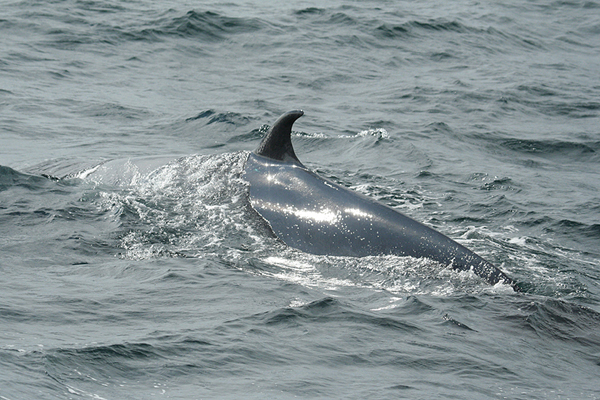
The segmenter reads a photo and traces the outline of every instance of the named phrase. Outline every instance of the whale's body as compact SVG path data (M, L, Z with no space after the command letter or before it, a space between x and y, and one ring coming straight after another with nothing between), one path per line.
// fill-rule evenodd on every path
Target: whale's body
M470 270L491 284L500 282L511 285L516 289L515 282L492 264L446 236L373 199L352 191L317 175L306 168L297 158L291 143L291 129L295 120L303 115L303 111L291 111L280 117L266 135L257 149L249 155L245 167L245 176L250 185L250 201L253 208L266 220L277 237L287 245L305 252L319 255L352 256L360 257L365 256L390 255L425 257L460 270Z

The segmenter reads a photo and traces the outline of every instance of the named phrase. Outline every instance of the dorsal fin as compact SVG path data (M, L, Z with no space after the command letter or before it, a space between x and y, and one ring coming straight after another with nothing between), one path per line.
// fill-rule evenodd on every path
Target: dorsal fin
M255 151L256 154L273 159L281 161L293 161L301 164L294 151L291 141L291 132L293 123L305 113L301 110L294 110L286 113L279 117L269 130L258 147Z

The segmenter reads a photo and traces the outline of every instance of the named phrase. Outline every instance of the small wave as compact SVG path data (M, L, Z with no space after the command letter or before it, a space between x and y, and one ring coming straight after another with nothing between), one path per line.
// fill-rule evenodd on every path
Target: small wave
M533 154L544 157L553 158L559 157L568 159L574 162L585 162L590 160L590 158L595 156L600 147L600 142L580 142L553 140L541 140L519 139L512 138L510 139L504 139L499 142L502 147L515 152L526 154Z
M175 33L179 35L209 39L222 39L224 35L255 32L260 29L262 25L258 20L249 18L240 18L226 17L214 12L208 11L201 12L195 11L189 11L185 16L181 17L175 18L163 27L162 31L168 33Z
M551 223L549 223L545 229L546 232L559 232L568 237L578 237L583 241L590 241L600 243L600 223L586 223L565 219L555 221L550 219Z
M148 343L140 342L136 343L121 343L109 345L100 345L81 347L72 347L51 349L47 350L45 356L46 374L52 377L55 382L64 385L64 389L69 393L96 399L103 399L98 393L106 394L111 392L110 386L105 382L112 382L116 379L124 386L132 385L138 379L153 375L153 371L166 359L160 348Z
M269 129L269 125L262 125L261 127L253 129L248 133L244 133L233 137L228 140L228 143L250 142L255 143L260 142Z
M228 124L236 126L244 126L253 121L252 119L242 114L237 113L233 112L217 112L213 110L206 110L201 112L195 116L186 119L186 122L196 121L200 120L206 123L206 125L217 124Z
M389 139L390 137L389 133L383 128L369 128L371 129L363 130L356 134L357 137L373 137L377 138L378 141L384 139Z
M384 21L370 22L377 27L363 28L364 32L378 39L377 46L386 45L385 42L398 42L417 39L431 39L435 36L444 35L461 35L466 37L470 46L474 42L487 53L504 53L509 49L517 47L529 50L543 48L544 44L537 38L527 37L500 29L499 26L481 26L469 25L458 20L448 20L441 18L425 20L410 20L399 23ZM456 58L463 52L459 50L455 52L449 50L431 53L430 57L437 61Z
M326 9L322 8L314 7L307 7L309 8L302 9L295 12L296 15L301 16L305 16L322 15L326 13Z
M376 37L383 39L398 39L405 38L411 35L410 24L396 25L391 26L387 24L383 24L374 29L374 33Z
M420 330L417 327L391 315L384 316L372 314L364 311L358 310L348 305L343 304L341 301L332 297L325 297L297 307L289 307L275 310L267 313L261 317L265 325L309 325L317 322L345 324L343 323L355 322L395 331L406 332L414 332Z
M482 29L470 27L456 20L450 21L443 19L430 19L425 22L416 20L406 22L399 24L394 24L384 23L375 28L374 31L375 36L384 39L399 39L424 34L428 31L439 32L451 32L460 33L473 32L480 33L484 31Z
M348 12L339 11L339 9L327 9L314 7L310 7L296 11L295 10L295 15L301 18L312 18L313 22L325 25L329 27L333 25L344 26L352 26L358 24L357 20L347 13Z
M516 105L528 108L534 110L539 113L553 117L558 115L577 119L584 118L596 118L600 109L600 102L584 98L575 101L562 91L547 85L533 85L519 85L516 90L509 92L498 101L504 103L503 108L510 108Z
M170 37L179 37L198 40L207 43L212 43L221 41L232 35L252 33L257 32L268 25L264 22L255 18L228 17L212 11L200 11L192 10L182 15L172 15L175 11L169 10L161 15L156 15L152 18L143 17L133 21L122 21L117 18L108 20L102 16L106 11L81 6L79 16L72 10L56 10L50 15L43 16L53 20L53 26L35 25L32 29L39 31L45 35L44 43L55 48L71 50L83 45L98 44L116 45L123 42L135 41L158 42ZM26 17L37 16L34 11ZM124 14L133 10L123 10ZM122 10L109 10L114 13Z
M13 188L23 188L34 191L43 189L54 188L58 190L56 186L49 185L49 181L48 177L28 174L20 172L8 167L0 165L0 192Z
M518 185L510 178L506 177L501 178L495 177L494 176L493 180L483 183L480 189L488 191L502 190L503 191L519 191Z
M260 30L266 25L261 21L254 18L247 18L227 17L215 12L209 11L195 11L193 10L188 12L183 16L169 18L165 17L152 23L146 24L150 26L138 31L132 30L123 33L135 39L152 40L162 37L175 36L195 39L208 42L215 42L224 40L227 36L248 33L252 33Z
M449 21L441 19L437 20L430 20L426 22L414 21L410 22L410 25L419 28L427 30L444 31L464 32L468 30L467 26L457 21Z
M532 330L537 334L542 337L567 341L575 341L587 348L597 348L600 344L600 336L595 328L600 325L600 314L594 310L569 302L561 300L549 298L546 298L535 301L530 301L519 308L523 318L521 319L528 329Z
M50 353L49 358L78 358L78 363L89 363L95 361L104 364L108 358L114 362L118 360L128 360L133 361L159 357L152 345L145 343L127 343L125 344L118 344L103 346L93 346L81 348L60 348Z

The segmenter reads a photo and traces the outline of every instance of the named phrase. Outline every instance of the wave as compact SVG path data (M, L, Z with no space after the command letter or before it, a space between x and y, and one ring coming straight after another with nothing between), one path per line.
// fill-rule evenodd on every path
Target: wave
M326 297L311 302L293 307L280 308L266 313L262 315L257 316L264 325L269 326L296 326L311 325L314 323L337 323L341 324L354 322L364 325L371 325L375 328L383 328L391 331L407 333L414 333L419 331L418 327L392 315L385 316L356 309L332 297Z
M362 9L355 7L342 7L326 8L310 7L291 11L293 18L274 21L266 18L230 16L213 10L189 10L182 15L181 11L170 9L154 15L146 15L133 8L121 7L100 7L82 3L77 14L65 9L50 10L33 8L19 15L15 22L2 19L2 29L32 30L44 35L43 43L60 48L70 48L93 43L116 45L122 42L134 41L159 42L173 37L190 39L205 43L218 43L237 35L261 33L270 37L286 34L301 35L310 40L319 38L314 36L315 30L326 29L332 39L339 44L380 47L390 40L402 40L427 36L438 33L473 34L487 38L483 42L489 44L490 50L501 43L496 40L509 41L512 45L542 47L542 43L533 38L527 38L492 27L468 24L458 19L432 18L424 19L407 17L383 13L377 18L364 18ZM46 19L53 24L30 23L26 21ZM114 21L105 19L106 13L115 16ZM129 19L122 18L119 14L130 15Z
M162 378L184 374L222 375L235 374L235 370L262 368L267 365L289 365L299 354L288 354L276 344L255 340L254 335L270 338L284 334L289 329L297 333L323 324L337 326L354 326L397 334L419 334L421 328L405 319L406 314L414 318L417 308L420 314L438 314L436 310L414 299L405 302L407 306L397 312L380 313L362 310L332 297L325 297L307 303L275 308L222 322L219 326L192 331L180 330L169 333L158 331L131 341L47 349L44 356L48 374L60 382L75 384L83 377L92 376L99 380L110 379L132 381L148 375L161 374ZM249 335L251 340L243 339Z
M372 21L370 26L364 30L378 40L377 45L387 45L386 42L396 43L407 40L431 38L435 35L448 34L461 35L475 39L466 39L469 46L475 46L487 52L498 53L503 52L512 47L527 48L543 48L542 42L536 39L526 37L503 30L498 26L490 26L470 25L458 20L449 20L442 18L424 20L414 19L398 23L383 21ZM438 60L455 57L454 53L450 50L436 53Z
M212 11L189 11L184 16L160 20L150 25L156 25L156 27L147 28L132 34L141 38L153 38L163 36L169 36L173 35L181 37L198 39L204 41L217 41L224 40L227 36L248 33L252 33L260 30L267 25L260 20L255 18L248 18L228 17Z
M557 299L547 298L525 302L518 308L520 316L515 316L515 320L520 320L523 328L534 331L538 335L543 338L577 342L585 348L591 349L596 348L600 345L600 337L594 328L600 325L600 313L583 306Z
M456 21L432 20L427 22L415 21L409 21L399 24L382 23L382 24L373 29L374 36L383 39L401 39L418 36L419 31L446 31L462 33L470 30L463 24Z
M595 350L600 344L600 337L595 330L600 322L600 314L588 308L561 300L542 298L517 299L510 305L472 296L455 297L451 301L432 298L423 299L413 296L400 300L397 308L369 311L353 305L351 301L325 296L305 303L301 302L223 321L216 326L207 327L200 324L193 330L156 331L129 341L49 349L44 351L43 361L46 372L55 381L78 390L107 392L111 387L104 382L118 382L130 387L138 380L164 382L188 376L219 379L262 371L266 368L321 363L333 368L381 365L394 366L403 365L410 369L419 368L449 373L468 373L515 378L515 371L500 366L495 362L465 355L457 341L447 339L458 335L459 339L473 335L485 337L496 327L513 333L517 331L524 341L530 341L532 336L546 340L548 346L562 347L561 343L571 343L591 361L596 361ZM471 340L471 344L490 351L489 342ZM357 346L353 350L341 344L349 339ZM409 342L389 339L408 336ZM473 315L479 309L485 310L485 316ZM431 329L440 329L440 335L430 335ZM323 334L336 336L323 339Z
M588 241L596 245L600 244L600 223L585 223L568 219L562 219L557 221L554 221L544 230L548 233L559 233L569 237L580 237L580 240L586 242Z
M0 165L0 192L13 188L22 188L34 191L47 188L48 179L42 176L38 176L20 172L9 167Z
M565 88L561 89L547 85L541 84L539 85L529 84L527 85L520 85L514 90L507 91L498 101L504 104L502 107L508 110L512 110L516 106L526 107L534 110L539 113L553 117L560 116L564 116L576 119L591 118L597 117L600 107L600 103L594 99L586 100L585 94L581 92L583 88L575 88L574 90L579 90L578 96L581 100L573 101L572 97L568 94L568 90L573 90Z
M496 154L511 155L514 160L519 163L524 162L531 166L540 165L545 165L552 163L559 165L581 164L585 163L596 164L600 162L600 141L592 140L584 135L581 140L541 139L532 139L512 137L503 137L497 134L476 134L477 139L487 143L492 152Z
M581 156L596 153L600 148L600 142L590 142L586 143L554 140L538 140L516 139L508 139L501 141L501 144L509 150L529 154L543 154L548 155L557 154L561 154L573 156L573 160L577 160Z
M232 35L254 33L269 26L268 22L255 18L229 17L213 11L189 11L183 15L172 9L157 15L149 16L130 8L100 9L80 2L78 13L59 7L55 9L35 8L27 7L27 11L19 12L12 21L0 20L0 29L22 30L43 34L42 42L47 45L63 49L72 49L82 45L95 44L116 45L123 42L134 41L156 42L171 37L179 37L197 40L203 42L219 42ZM129 19L122 18L120 14L129 15ZM105 14L111 14L114 18L107 19ZM39 22L46 20L49 24Z
M200 112L196 116L187 118L185 121L187 122L198 121L203 121L206 125L217 124L224 124L233 125L237 127L246 125L254 121L254 120L247 116L239 113L231 112L218 112L214 110L211 109Z

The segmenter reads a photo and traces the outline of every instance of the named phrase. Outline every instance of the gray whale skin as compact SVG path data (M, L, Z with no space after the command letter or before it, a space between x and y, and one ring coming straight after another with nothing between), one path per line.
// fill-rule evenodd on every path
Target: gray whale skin
M250 185L250 202L252 207L268 224L276 236L288 246L316 255L350 256L356 257L386 255L410 256L418 258L425 257L458 270L470 270L490 284L504 283L519 291L515 281L489 262L446 236L373 199L350 190L319 176L305 167L296 156L291 141L292 124L304 114L300 109L283 114L269 130L256 150L249 155L244 168L245 177Z

